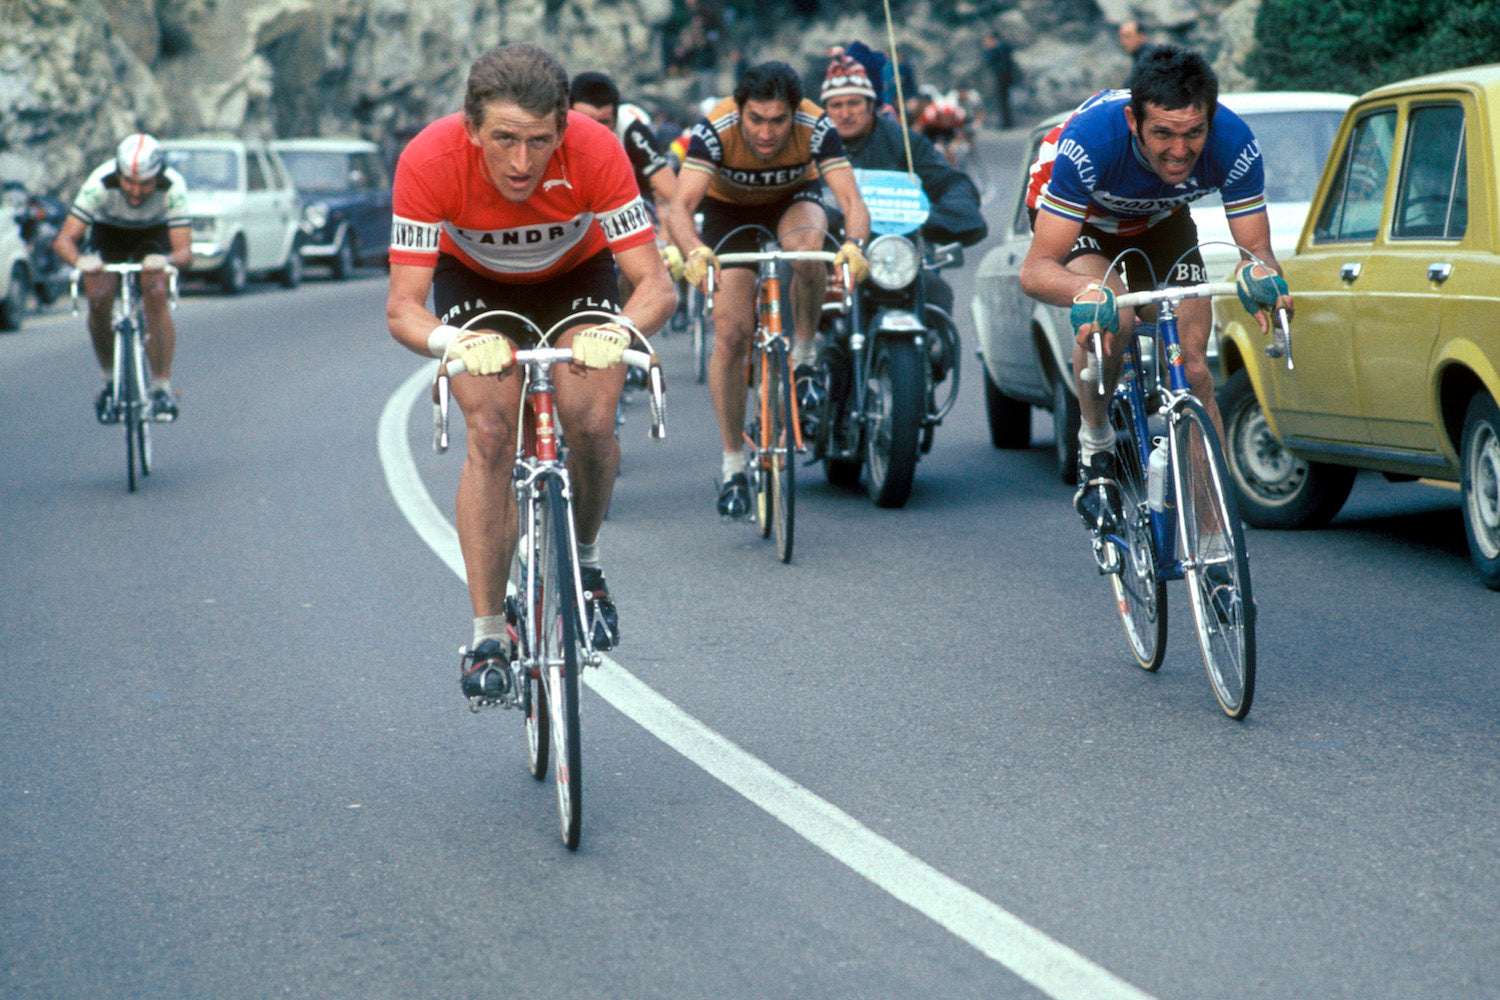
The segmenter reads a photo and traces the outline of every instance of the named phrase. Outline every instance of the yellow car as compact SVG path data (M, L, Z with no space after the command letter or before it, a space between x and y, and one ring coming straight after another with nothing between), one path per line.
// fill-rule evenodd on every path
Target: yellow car
M1261 527L1296 527L1323 524L1343 506L1357 469L1379 470L1394 480L1426 478L1460 483L1471 556L1487 587L1500 588L1500 294L1500 64L1438 74L1378 88L1350 106L1325 168L1295 253L1281 262L1296 303L1290 365L1267 357L1258 327L1233 299L1216 305L1223 381L1218 397L1224 418L1230 469L1245 521Z

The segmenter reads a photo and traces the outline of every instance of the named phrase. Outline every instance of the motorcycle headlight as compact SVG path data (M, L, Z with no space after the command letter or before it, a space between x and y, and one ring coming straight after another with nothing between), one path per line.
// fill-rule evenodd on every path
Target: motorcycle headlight
M327 207L320 203L313 203L306 206L303 211L303 221L307 229L314 232L321 229L328 221Z
M898 235L888 234L874 239L868 248L867 258L870 268L870 278L880 287L889 290L901 289L912 283L918 274L920 259L916 246L906 238Z

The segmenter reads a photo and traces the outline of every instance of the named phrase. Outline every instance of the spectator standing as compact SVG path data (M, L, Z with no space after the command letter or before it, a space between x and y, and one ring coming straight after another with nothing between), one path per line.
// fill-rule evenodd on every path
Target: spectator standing
M1141 60L1156 47L1149 43L1139 21L1131 19L1122 23L1118 30L1119 42L1123 51L1133 60L1125 86L1129 87L1129 76L1133 76L1135 68L1141 64Z
M1010 129L1013 124L1010 102L1010 89L1016 81L1017 71L1012 46L1002 37L992 30L985 33L982 44L984 60L994 82L998 112L998 121L1001 128Z

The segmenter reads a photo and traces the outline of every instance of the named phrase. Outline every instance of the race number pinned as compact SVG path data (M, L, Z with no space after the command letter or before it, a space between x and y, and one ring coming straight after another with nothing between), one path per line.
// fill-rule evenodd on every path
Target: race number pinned
M904 235L917 230L927 219L930 213L930 203L918 179L904 172L887 170L855 169L854 173L862 197L870 213L873 235L893 234Z

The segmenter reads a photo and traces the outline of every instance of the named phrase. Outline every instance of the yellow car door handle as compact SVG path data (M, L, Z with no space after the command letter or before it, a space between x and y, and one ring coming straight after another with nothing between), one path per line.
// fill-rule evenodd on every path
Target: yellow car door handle
M1340 273L1341 279L1346 282L1353 282L1358 278L1361 271L1361 264L1358 262L1350 262L1344 264L1341 268Z
M1430 281L1441 283L1447 280L1451 275L1453 269L1451 263L1445 262L1436 262L1428 266L1427 272L1427 276Z

